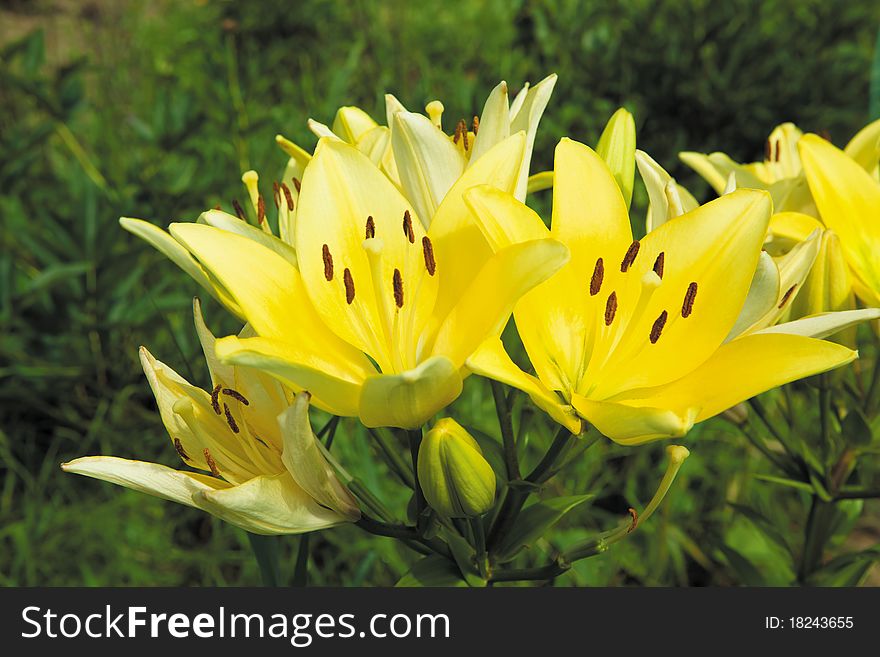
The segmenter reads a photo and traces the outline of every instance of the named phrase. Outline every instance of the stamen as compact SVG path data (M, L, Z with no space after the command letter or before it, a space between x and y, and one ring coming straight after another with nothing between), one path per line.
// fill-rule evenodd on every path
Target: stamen
M776 140L775 145L775 161L778 162L780 161L781 153L781 147L780 140Z
M691 282L688 287L683 303L681 311L681 316L685 318L689 317L692 313L698 287L696 282Z
M294 177L292 180L294 187L298 194L301 190L301 182L298 178Z
M663 310L654 323L651 330L649 338L651 343L655 344L659 339L668 317L667 311Z
M280 187L285 197L287 203L288 211L294 211L294 202L290 188L284 183L281 183Z
M192 460L186 452L179 438L175 438L173 443L176 451L181 458L186 461L190 461Z
M211 401L212 407L214 411L217 415L221 415L221 411L219 403L219 394L222 386L218 383L213 389L211 393Z
M434 276L436 269L436 262L435 262L432 244L428 236L423 236L422 242L425 265L429 275Z
M232 204L235 212L238 218L243 221L247 221L246 216L242 207L236 199L232 199Z
M455 143L456 145L461 138L463 129L466 129L465 125L463 120L461 120L457 123L453 138L454 145Z
M273 189L273 199L276 209L276 210L280 210L281 202L281 198L280 187L277 181L273 181L272 185Z
M772 152L771 142L768 138L765 142L765 154L764 158L766 162L771 160Z
M604 277L604 264L603 260L600 256L596 262L590 282L589 292L592 297L599 293Z
M662 279L664 273L665 259L665 252L660 252L657 257L653 266L653 271Z
M778 305L778 309L782 309L790 299L794 292L797 287L797 284L794 284L787 290L780 301Z
M242 394L235 390L230 388L224 388L220 391L225 395L233 398L240 402L246 406L249 406L249 401Z
M620 270L623 273L627 272L634 262L638 254L640 247L640 243L638 240L634 240L629 247L621 263Z
M413 229L411 216L409 210L406 210L404 214L403 221L403 229L404 233L411 244L414 243L415 237Z
M617 296L615 291L612 291L606 302L605 314L604 317L606 326L610 326L613 321L617 308Z
M211 472L214 476L218 477L220 476L220 472L208 448L205 448L203 451L204 456L208 466Z
M346 295L346 300L349 305L352 303L355 297L355 291L353 279L349 267L344 269L343 277Z
M475 115L473 118L472 129L473 132L475 136L475 138L478 133L479 126L480 124L479 117Z
M259 224L264 224L266 220L266 211L264 198L261 194L258 198L257 211L257 216Z
M375 225L374 220L372 216L368 216L366 221L365 234L365 239L370 239L375 237Z
M224 403L223 407L227 423L234 434L238 434L240 430L235 421L233 417L230 409L228 405Z
M465 120L461 118L462 130L463 147L466 152L469 148L469 141L467 125Z
M398 308L402 308L404 301L404 295L402 277L399 269L395 269L393 275L393 288L395 303Z
M324 267L324 273L326 281L332 281L334 272L332 255L327 244L322 245L322 255Z

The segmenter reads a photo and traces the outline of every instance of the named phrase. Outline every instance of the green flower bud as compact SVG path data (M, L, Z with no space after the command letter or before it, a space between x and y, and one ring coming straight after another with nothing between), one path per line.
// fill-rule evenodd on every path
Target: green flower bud
M495 475L491 467L482 455L479 445L467 431L451 418L443 418L424 436L419 450L417 466L419 482L429 505L442 515L449 517L468 517L483 514L492 507L495 495Z

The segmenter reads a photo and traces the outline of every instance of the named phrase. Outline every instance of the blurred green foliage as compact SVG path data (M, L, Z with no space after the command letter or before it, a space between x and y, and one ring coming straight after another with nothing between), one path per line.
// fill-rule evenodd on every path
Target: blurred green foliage
M0 3L0 241L0 585L119 585L256 584L260 576L243 533L201 513L97 482L61 474L59 462L79 455L100 453L175 463L136 357L141 343L196 384L208 382L191 327L190 302L196 286L155 252L118 228L118 216L144 217L163 225L241 195L240 172L257 167L270 181L286 161L272 140L278 131L310 148L307 117L329 122L338 105L358 104L380 118L386 90L415 110L437 96L444 100L448 121L478 113L491 86L506 78L514 88L556 71L560 78L536 144L533 171L550 168L554 143L563 134L593 144L612 111L622 104L636 115L640 145L695 191L706 189L676 161L678 150L724 150L736 159L755 159L772 125L788 119L844 142L868 119L869 78L880 13L877 2L830 3L820 0L649 1L601 2L537 0L429 3L310 0L306 2L50 1ZM693 452L661 513L609 553L580 563L558 585L788 583L784 543L796 540L803 500L751 476L767 467L730 425L719 420L700 426L685 441ZM550 495L596 494L596 498L573 511L522 559L528 562L612 525L649 499L663 471L663 446L626 449L602 442L550 482ZM311 538L311 584L393 584L414 560L394 543L342 527ZM400 513L406 504L362 429L344 420L334 446L348 467ZM482 381L470 378L456 414L497 438L497 423ZM552 432L546 418L537 415L522 437L528 459L538 457ZM290 582L298 538L282 538L283 576ZM236 328L216 305L207 305L209 321L218 333ZM877 542L876 506L857 530ZM775 542L755 527L766 520L782 537ZM634 217L644 215L644 191L636 190ZM853 584L866 571L841 563ZM771 517L749 517L741 508L764 509Z

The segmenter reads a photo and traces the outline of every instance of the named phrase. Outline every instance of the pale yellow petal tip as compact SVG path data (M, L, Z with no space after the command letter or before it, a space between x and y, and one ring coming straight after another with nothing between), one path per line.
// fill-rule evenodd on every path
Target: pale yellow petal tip
M246 185L257 184L259 179L258 173L254 170L248 170L242 174L241 181Z
M671 464L680 465L690 454L689 450L686 447L678 445L669 445L666 449Z

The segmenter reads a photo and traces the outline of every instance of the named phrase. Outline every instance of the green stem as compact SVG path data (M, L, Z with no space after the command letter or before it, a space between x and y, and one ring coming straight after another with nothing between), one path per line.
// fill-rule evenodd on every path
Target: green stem
M488 571L488 562L486 546L486 538L483 523L480 518L476 517L470 519L470 525L472 544L475 549L477 565L481 577L486 578Z
M370 434L378 444L392 470L405 485L413 489L415 484L413 471L408 463L404 460L399 451L391 443L386 432L382 429L368 429Z
M297 558L294 571L293 586L298 587L303 587L307 586L308 580L308 572L309 550L310 534L306 533L301 535L298 551Z
M417 474L418 468L418 456L422 438L422 430L420 429L408 430L406 432L409 445L412 463L412 469L415 474L413 487L416 505L416 520L419 534L423 534L427 527L427 518L423 515L427 505Z
M782 446L787 453L798 462L803 471L805 476L807 472L801 458L796 451L792 449L788 442L770 420L765 408L756 396L748 400L748 402L751 408L774 437Z
M504 456L508 482L521 479L516 442L513 430L511 410L502 384L496 381L490 381L503 442Z
M782 459L776 454L771 451L761 439L746 429L745 425L736 425L740 431L749 441L754 447L760 451L768 461L790 477L799 477L800 473L792 468Z
M265 536L246 532L252 549L256 558L261 574L263 585L267 587L277 587L280 583L280 574L278 548L278 536Z
M445 543L436 539L427 539L419 535L415 528L403 525L383 523L364 515L354 524L373 535L395 538L403 541L411 547L419 545L452 560L452 555Z

